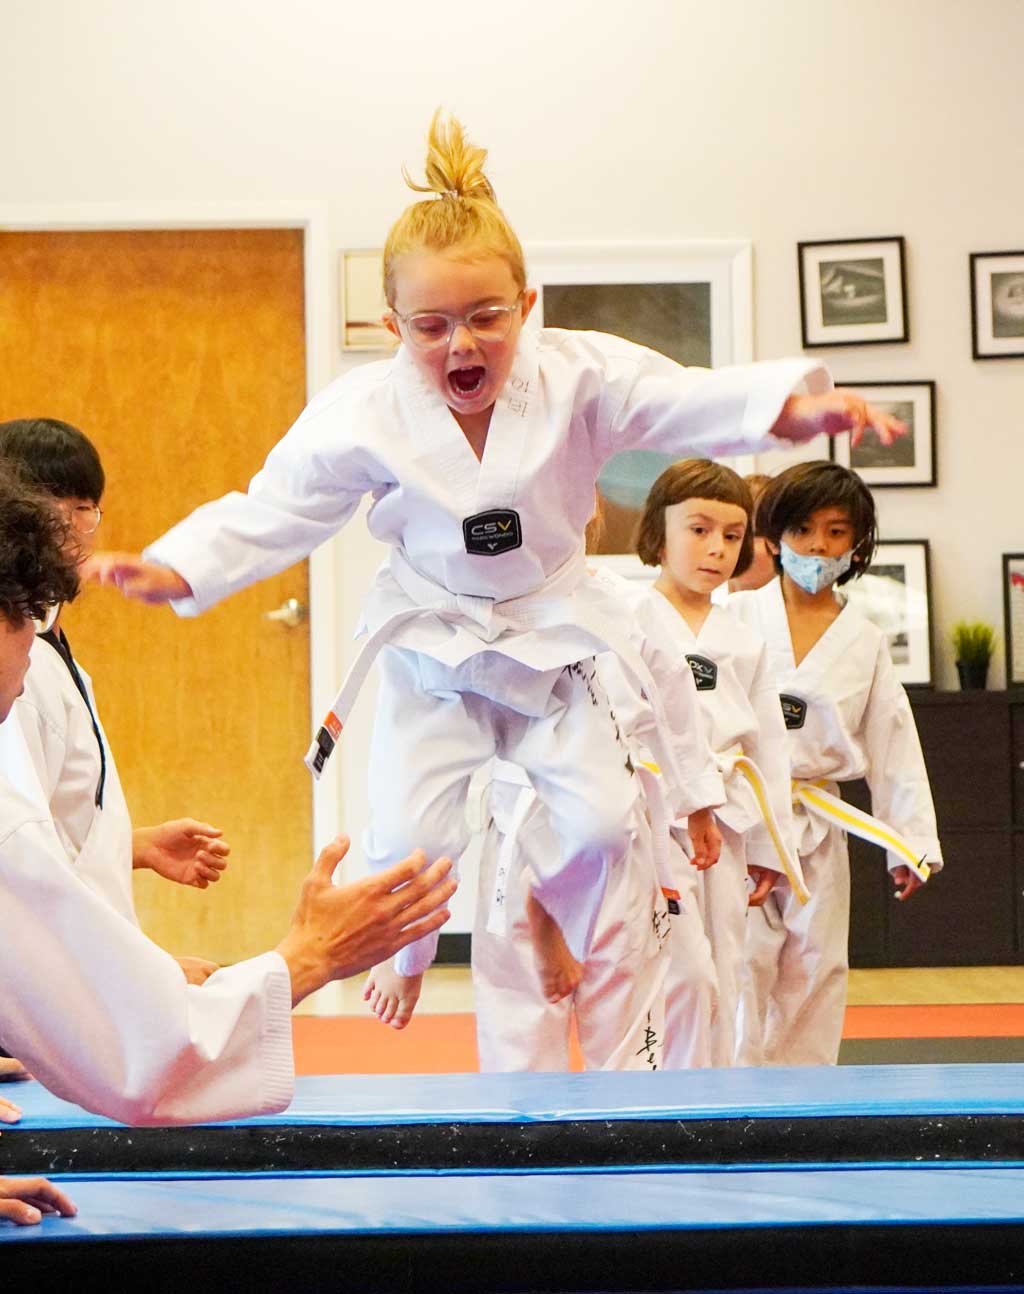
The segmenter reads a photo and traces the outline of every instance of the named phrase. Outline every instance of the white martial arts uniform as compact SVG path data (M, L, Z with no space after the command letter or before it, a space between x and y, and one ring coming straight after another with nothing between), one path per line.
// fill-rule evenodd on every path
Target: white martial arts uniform
M8 724L19 724L59 840L79 876L117 911L137 925L132 892L132 826L116 765L99 718L90 677L74 662L86 696L80 692L64 658L50 641L39 637L34 641L23 693L15 703ZM10 778L12 772L0 762L0 770Z
M612 705L616 727L636 768L641 795L633 811L630 846L624 863L609 882L581 985L572 1000L549 1005L540 992L525 912L525 900L538 860L558 844L522 769L496 762L491 803L492 819L482 856L482 880L473 944L478 1043L483 1068L495 1070L540 1069L563 1070L568 1066L570 1024L574 1014L587 1069L696 1068L711 1064L710 1036L716 1005L716 976L701 916L698 875L669 825L684 839L686 818L693 810L723 804L725 791L705 735L691 669L679 653L644 635L635 611L647 587L622 579L598 564L593 578L615 601L629 628L629 637L662 694L667 741L681 779L678 785L643 768L650 759L655 716L651 706L610 652L598 657L598 667ZM663 887L676 891L679 911L669 915ZM680 969L665 1000L669 956ZM663 856L659 867L652 831L661 831ZM668 1009L673 1027L660 1027Z
M937 871L942 861L930 788L911 708L893 667L885 634L847 604L797 667L779 578L760 589L731 597L728 608L756 629L767 642L770 668L786 714L792 775L797 782L821 782L834 793L839 783L865 778L871 790L873 814L905 837L917 855ZM847 992L850 883L845 832L795 803L796 842L811 900L800 908L786 882L780 880L761 909L752 910L748 920L748 957L741 1026L741 1056L744 1063L787 1065L835 1063L838 1057ZM898 854L888 854L890 869L906 861Z
M293 1083L290 976L283 958L272 952L215 972L201 988L188 985L178 963L81 881L56 833L47 808L0 775L0 1041L53 1093L99 1114L135 1124L189 1123L278 1112L290 1102ZM8 720L3 744L21 739L19 727Z
M481 855L477 912L472 941L472 968L480 1067L483 1072L565 1072L569 1069L571 1024L574 1017L586 1070L660 1070L664 1032L664 996L669 918L657 881L651 853L650 828L638 799L633 812L632 837L625 861L610 878L579 988L557 1004L548 1002L541 991L525 906L535 862L560 848L545 811L523 770L495 759L488 793L490 818Z
M189 614L304 557L348 521L365 493L373 496L367 524L393 551L368 597L363 623L372 644L387 640L380 657L381 686L369 770L371 821L365 848L372 867L386 866L416 847L458 858L465 848L464 803L469 777L497 753L527 770L561 844L558 858L546 859L534 892L561 927L573 955L585 961L610 867L624 856L632 791L600 705L592 705L593 657L617 636L616 612L585 576L581 539L593 507L595 480L605 462L622 449L648 449L690 454L749 452L774 443L768 434L789 395L800 389L828 390L831 378L817 362L801 359L711 371L683 368L655 353L606 335L552 330L522 332L509 378L496 402L480 462L447 405L402 347L395 358L357 368L315 398L248 487L203 507L155 543L146 555L180 572L194 592L176 608ZM421 972L434 956L436 935L398 954L400 973Z
M771 678L764 639L721 607L713 605L697 636L664 596L652 587L637 608L637 618L648 638L661 641L692 667L707 737L725 781L726 802L715 810L723 842L718 863L701 874L704 922L717 973L718 1005L712 1032L712 1063L717 1066L733 1065L736 1051L736 1021L743 970L747 901L747 867L751 865L783 870L751 786L735 766L736 755L746 755L761 771L779 830L791 850L793 837L789 762L785 729L776 688ZM674 962L670 975L670 997L674 995L676 981L687 982L690 966ZM669 1019L669 1032L686 1032Z

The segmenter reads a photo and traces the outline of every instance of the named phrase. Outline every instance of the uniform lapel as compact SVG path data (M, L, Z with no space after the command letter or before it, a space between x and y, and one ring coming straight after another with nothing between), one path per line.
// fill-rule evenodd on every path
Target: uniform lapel
M542 428L543 412L539 389L537 344L533 334L524 330L520 335L516 356L508 379L496 400L479 468L474 511L513 508L517 497L521 468L527 442Z

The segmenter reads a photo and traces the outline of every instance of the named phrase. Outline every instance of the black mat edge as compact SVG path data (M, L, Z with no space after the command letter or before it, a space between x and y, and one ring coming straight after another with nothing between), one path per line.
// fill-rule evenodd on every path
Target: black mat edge
M0 1145L5 1173L283 1172L453 1170L527 1170L678 1165L698 1168L707 1166L887 1163L1024 1162L1024 1115L1008 1115L866 1116L665 1120L644 1119L372 1125L270 1125L132 1129L115 1126L57 1129L7 1128Z

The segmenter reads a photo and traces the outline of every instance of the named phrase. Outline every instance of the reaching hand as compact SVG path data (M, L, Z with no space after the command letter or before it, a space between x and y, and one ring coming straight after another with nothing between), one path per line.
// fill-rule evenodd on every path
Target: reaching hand
M87 558L80 568L82 579L118 588L127 598L153 604L159 604L192 596L191 586L174 570L146 560L137 554L109 551L99 551Z
M771 430L773 435L795 443L803 443L823 434L832 437L850 432L852 446L859 444L867 428L871 428L882 445L889 446L907 431L905 424L868 403L853 390L837 388L829 393L815 396L805 395L792 396L787 400L777 421Z
M12 1057L0 1056L0 1082L17 1082L31 1079L31 1075L20 1061Z
M201 958L189 956L183 956L175 958L185 975L187 981L190 985L201 986L213 974L221 968L215 963Z
M43 1214L57 1213L67 1217L75 1216L77 1208L63 1192L44 1178L16 1178L0 1177L0 1219L6 1219L20 1225L31 1225L40 1223Z
M333 872L350 847L347 837L339 837L323 850L303 884L290 929L277 949L288 965L292 980L293 1005L332 979L345 978L386 961L401 948L439 928L451 916L445 906L457 887L450 859L441 858L428 866L421 849L387 870L340 887L332 883Z
M220 839L222 832L209 824L186 818L167 822L155 827L136 829L133 833L133 867L147 867L168 879L178 883L204 889L211 883L218 881L227 864L230 847Z

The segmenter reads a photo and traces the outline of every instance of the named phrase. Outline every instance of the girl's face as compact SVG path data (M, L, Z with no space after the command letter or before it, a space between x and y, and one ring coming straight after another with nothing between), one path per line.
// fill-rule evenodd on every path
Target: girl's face
M841 557L853 547L855 536L853 523L848 511L841 507L825 507L815 511L805 520L786 529L782 537L792 550L801 556Z
M102 515L101 509L93 501L76 497L58 499L58 506L65 521L69 528L68 542L72 547L71 554L80 565L91 555L96 545L98 528Z
M665 508L665 545L661 556L663 569L667 571L678 588L700 595L707 595L730 578L738 560L748 521L746 510L738 505L715 500L691 498Z
M395 299L393 313L387 318L388 329L405 343L418 370L457 415L475 415L490 409L510 374L522 325L537 299L535 290L520 291L509 265L502 257L487 252L473 259L465 249L461 252L424 252L406 253L397 260L394 271ZM439 343L428 346L417 345L407 323L398 316L425 315L449 316L457 321L446 339L444 321L438 321ZM476 334L465 321L488 307L513 307L507 334L499 336L505 320L499 317L497 330L492 320Z

